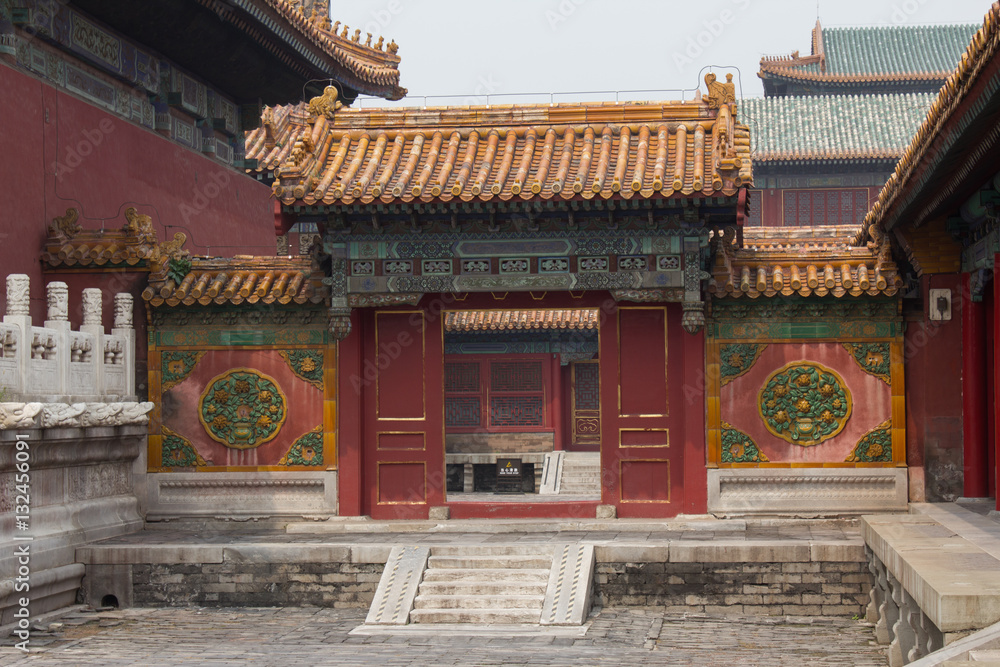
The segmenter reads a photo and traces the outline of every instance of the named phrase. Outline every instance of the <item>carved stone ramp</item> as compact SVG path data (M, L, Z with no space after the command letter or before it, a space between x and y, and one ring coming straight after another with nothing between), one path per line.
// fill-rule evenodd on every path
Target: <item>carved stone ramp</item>
M416 624L480 626L583 626L590 610L595 558L594 546L568 543L559 545L523 545L396 547L392 549L366 620L367 626L396 626Z
M594 546L590 544L566 544L556 548L540 619L541 625L583 625L590 611L595 558Z
M369 625L404 625L408 623L420 582L426 569L430 551L429 547L403 546L395 546L391 551L365 622Z

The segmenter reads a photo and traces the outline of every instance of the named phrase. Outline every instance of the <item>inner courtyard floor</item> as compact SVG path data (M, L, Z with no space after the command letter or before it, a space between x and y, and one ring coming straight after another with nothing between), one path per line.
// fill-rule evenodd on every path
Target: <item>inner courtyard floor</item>
M605 608L594 611L584 629L572 634L564 630L532 631L516 637L477 629L450 633L436 627L408 633L351 634L365 619L366 609L295 608L140 608L103 611L81 610L40 623L32 636L33 650L29 655L11 647L12 640L6 638L0 648L0 665L142 665L281 666L312 665L536 665L577 667L583 665L751 665L755 666L848 665L862 667L887 665L884 648L875 644L870 624L845 617L816 618L721 616L698 614L668 614L649 608Z

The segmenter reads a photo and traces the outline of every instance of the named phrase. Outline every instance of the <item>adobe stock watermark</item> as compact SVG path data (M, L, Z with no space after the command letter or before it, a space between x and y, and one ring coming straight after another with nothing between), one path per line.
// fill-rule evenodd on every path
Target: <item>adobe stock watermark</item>
M197 216L208 208L212 200L219 196L230 184L232 177L228 170L220 170L210 174L206 182L193 188L192 197L189 203L180 204L179 211L185 223L190 224L193 216Z
M893 5L890 15L890 22L896 25L902 25L911 22L926 4L927 5L929 0L903 0L905 1Z
M683 72L689 67L696 64L710 47L725 33L728 27L736 23L738 13L746 11L751 6L751 0L730 0L730 4L736 9L727 8L723 9L713 18L703 21L697 33L688 36L685 46L682 50L675 50L672 56L673 61L678 72Z
M364 31L373 35L383 35L385 30L393 21L397 17L403 12L404 8L403 4L398 0L389 0L384 7L370 12L371 19L364 24Z
M476 88L474 90L473 95L463 99L462 105L467 106L476 106L488 104L488 96L498 92L502 84L494 79L492 73L485 77L479 76Z
M56 179L61 181L63 177L71 173L85 161L104 141L107 136L114 132L117 124L109 117L105 117L98 123L96 128L86 129L71 139L64 152L62 159L54 163L53 167Z
M587 0L562 0L552 9L545 10L545 17L549 25L551 31L555 32L561 24L565 23L579 8L587 2Z

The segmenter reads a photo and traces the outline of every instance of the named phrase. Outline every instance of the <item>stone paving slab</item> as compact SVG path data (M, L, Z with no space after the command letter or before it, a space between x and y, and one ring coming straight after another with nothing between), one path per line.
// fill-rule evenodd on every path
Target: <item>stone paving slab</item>
M188 664L214 667L245 665L297 667L319 665L392 667L402 665L542 665L550 667L677 665L698 665L774 667L828 666L885 667L884 649L874 644L871 625L846 618L726 617L665 614L654 609L604 609L592 614L584 636L561 636L557 633L520 636L498 633L412 634L403 633L351 634L364 620L365 610L297 608L139 609L99 612L76 612L59 620L63 627L35 631L32 645L37 648L27 655L11 647L12 640L0 641L0 666L19 665L84 665L157 667Z

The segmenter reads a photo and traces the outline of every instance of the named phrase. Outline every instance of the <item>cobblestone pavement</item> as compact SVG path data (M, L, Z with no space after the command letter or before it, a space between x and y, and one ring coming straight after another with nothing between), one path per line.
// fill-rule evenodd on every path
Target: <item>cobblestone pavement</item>
M150 667L165 665L252 666L349 665L391 667L402 665L534 665L578 667L592 665L636 666L640 665L783 666L886 666L883 648L875 645L870 624L843 618L718 617L664 614L653 609L604 609L593 614L584 637L537 634L532 636L413 634L350 635L350 631L364 622L365 610L304 608L148 608L105 611L79 611L51 620L32 631L32 652L26 655L11 646L13 639L0 640L0 665L139 665Z

